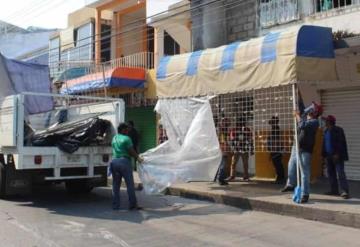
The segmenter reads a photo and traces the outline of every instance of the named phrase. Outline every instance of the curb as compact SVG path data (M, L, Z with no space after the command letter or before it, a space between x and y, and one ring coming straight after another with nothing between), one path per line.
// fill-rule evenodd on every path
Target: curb
M252 210L281 215L290 216L303 219L338 225L360 229L360 214L322 209L308 207L295 204L291 205L271 202L255 199L242 197L227 195L221 195L214 193L210 193L172 187L172 188L167 189L166 194L170 195L183 197L191 199L203 200L235 207L247 210Z
M287 216L326 223L349 227L360 229L360 214L353 213L349 212L329 210L303 206L296 204L287 204L271 202L257 199L228 195L222 195L214 193L174 187L170 187L165 192L166 195L178 196L186 198L212 202L215 203L222 204L247 210L251 210ZM142 186L142 182L135 182L135 189L141 190Z

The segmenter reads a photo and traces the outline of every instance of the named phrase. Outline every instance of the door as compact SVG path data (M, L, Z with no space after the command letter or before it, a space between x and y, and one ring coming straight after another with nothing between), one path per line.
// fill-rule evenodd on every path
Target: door
M156 114L154 111L154 106L148 107L130 107L126 108L126 121L130 120L134 121L135 127L139 133L140 137L139 142L139 152L141 153L147 151L147 150L156 146Z
M321 98L322 103L324 107L324 116L330 115L334 115L337 120L336 124L344 129L347 140L348 149L349 155L349 161L345 163L345 168L348 179L353 180L360 180L360 88L353 88L355 89L341 90L327 90L322 93Z

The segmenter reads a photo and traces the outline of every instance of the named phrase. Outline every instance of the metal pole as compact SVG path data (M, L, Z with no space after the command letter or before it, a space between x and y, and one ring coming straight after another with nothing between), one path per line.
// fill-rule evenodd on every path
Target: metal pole
M104 96L107 97L107 87L105 77L105 73L104 62L102 65L102 73L103 77L104 89Z
M294 130L295 134L294 136L295 140L296 156L296 162L297 180L297 186L300 186L300 166L299 147L298 137L297 126L297 120L295 116L294 117ZM293 110L296 111L297 109L296 99L297 93L296 86L295 82L292 86L292 94L293 106Z

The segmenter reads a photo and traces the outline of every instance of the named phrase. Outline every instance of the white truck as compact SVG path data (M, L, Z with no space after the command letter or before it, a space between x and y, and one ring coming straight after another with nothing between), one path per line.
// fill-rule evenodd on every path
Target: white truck
M66 188L71 192L88 192L96 186L105 186L107 182L107 168L111 158L111 148L109 140L106 145L98 145L80 146L78 150L72 153L63 152L56 146L35 146L26 142L26 126L30 126L37 131L43 130L56 123L60 110L66 109L68 122L94 117L108 120L111 124L110 130L107 134L108 140L114 134L119 123L124 121L125 113L124 101L119 99L79 96L33 93L24 93L0 98L0 197L32 191L32 184L65 182ZM27 97L49 97L53 100L54 106L51 111L34 114L27 114L25 106Z

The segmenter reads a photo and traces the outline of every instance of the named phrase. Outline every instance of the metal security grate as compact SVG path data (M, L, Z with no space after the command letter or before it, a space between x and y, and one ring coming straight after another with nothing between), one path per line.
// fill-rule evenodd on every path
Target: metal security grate
M219 142L223 152L245 153L262 152L271 152L290 153L294 134L293 101L292 90L291 85L285 86L235 93L219 95L211 100L212 109L219 139Z

